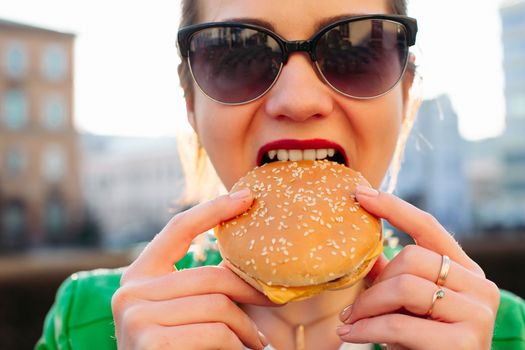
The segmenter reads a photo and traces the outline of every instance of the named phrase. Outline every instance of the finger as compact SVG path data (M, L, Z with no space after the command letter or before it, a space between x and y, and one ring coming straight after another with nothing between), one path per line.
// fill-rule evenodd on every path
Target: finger
M221 294L211 294L209 295L192 296L165 301L141 303L130 308L125 312L122 323L126 329L140 328L140 325L147 325L156 324L168 327L183 325L202 323L223 323L228 326L244 344L250 348L261 349L262 345L256 325L239 307L226 296Z
M253 201L253 194L247 189L232 194L220 196L208 202L200 204L172 218L165 228L152 240L136 260L128 267L120 283L125 283L127 280L151 276L156 276L173 272L173 264L184 257L192 241L197 235L206 231L229 219L246 211Z
M118 290L114 299L118 300L122 303L135 299L154 301L158 301L172 299L194 295L203 295L215 293L223 294L235 301L244 304L251 304L263 306L277 306L266 297L266 296L255 289L239 277L228 268L221 266L206 266L185 270L177 271L177 272L146 280L141 280L125 285Z
M400 275L405 274L414 275L435 283L441 270L442 256L428 249L415 245L408 245L401 250L384 268L374 282L376 284ZM451 260L448 274L443 285L448 288L458 292L464 292L481 297L487 297L486 280L459 264Z
M381 254L378 258L374 264L374 265L365 278L365 281L368 286L372 285L377 278L389 263L389 261L384 254Z
M466 331L461 327L446 323L442 323L401 314L389 314L361 320L351 325L345 325L338 328L337 333L343 341L353 343L383 343L400 345L415 350L469 349L479 348L472 345L468 346L462 346L471 339Z
M199 349L212 349L243 350L246 348L232 330L222 323L203 323L201 324L194 324L170 327L152 327L149 331L144 333L139 336L134 348L141 349L164 349L168 350Z
M382 192L363 186L358 186L356 190L356 197L360 204L368 211L377 216L385 219L392 225L411 236L418 245L432 250L442 255L447 255L453 260L473 271L482 274L481 268L471 259L467 255L453 238L434 217L403 200L389 193Z
M445 296L441 299L437 299L432 306L433 295L439 289L433 282L411 275L401 275L376 284L362 293L355 301L351 309L350 316L343 322L352 323L362 319L389 313L394 313L405 310L415 315L426 316L428 311L433 307L430 317L435 320L452 323L465 321L486 311L488 317L493 312L488 308L475 300L464 295L446 288L442 288L445 292Z

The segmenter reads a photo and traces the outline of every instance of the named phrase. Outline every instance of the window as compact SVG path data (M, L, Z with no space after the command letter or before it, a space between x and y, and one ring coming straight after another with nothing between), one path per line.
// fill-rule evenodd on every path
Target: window
M502 17L502 26L504 30L505 31L509 31L518 28L523 27L523 16L521 11L511 8L504 11L501 13Z
M45 148L43 155L42 164L42 172L46 180L50 182L57 182L61 181L64 177L66 168L66 160L65 155L62 148L58 145L50 145Z
M27 69L28 60L27 57L27 52L25 47L22 43L18 42L12 42L7 45L7 48L5 54L5 64L7 76L13 78L18 79L23 77Z
M513 165L525 165L525 151L521 152L515 152L506 154L504 158L506 162L507 163Z
M525 94L514 94L507 97L507 115L508 115L512 117L520 117L525 118Z
M8 129L14 130L18 130L23 128L26 124L28 119L28 103L27 98L24 92L20 90L11 90L6 93L4 97L3 116L4 122Z
M65 226L65 218L64 207L60 200L53 198L48 201L45 208L45 225L48 235L52 236L56 236L60 234L64 230Z
M24 153L21 149L12 149L7 152L6 161L6 166L8 175L17 176L22 175L25 170L27 166L27 162L26 157Z
M44 76L48 79L52 81L58 81L64 79L68 68L67 56L65 48L59 44L48 45L44 51L42 65Z
M25 228L26 218L26 213L23 204L18 201L14 201L8 203L4 208L1 218L2 228L8 237L13 237L19 236L23 234Z
M65 102L63 98L59 94L55 94L47 97L43 103L42 118L43 124L46 129L51 130L60 130L64 129L66 122L66 113Z

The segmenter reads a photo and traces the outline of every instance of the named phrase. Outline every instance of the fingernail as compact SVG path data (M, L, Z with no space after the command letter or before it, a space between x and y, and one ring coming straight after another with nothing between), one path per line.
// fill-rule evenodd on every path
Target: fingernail
M229 195L231 199L238 200L242 200L247 198L251 196L251 192L249 188L244 188L240 190Z
M352 325L340 325L342 326L338 326L336 332L338 336L344 336L349 334L352 328Z
M263 346L264 347L266 347L268 344L268 342L265 336L262 332L258 331L258 333L259 339Z
M370 187L365 186L361 185L358 185L356 188L356 194L371 197L376 197L379 195L379 191L376 190Z
M344 308L342 312L340 314L340 320L345 323L349 318L351 316L352 310L352 306L354 305L348 305L348 306Z

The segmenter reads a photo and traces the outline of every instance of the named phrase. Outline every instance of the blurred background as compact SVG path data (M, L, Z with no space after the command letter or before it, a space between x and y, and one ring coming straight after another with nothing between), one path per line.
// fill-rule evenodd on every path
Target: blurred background
M41 333L43 320L61 280L77 270L128 265L143 242L151 239L174 213L186 207L180 200L185 184L183 163L178 148L189 133L177 73L178 60L175 44L179 7L179 1L144 1L0 0L0 349L31 349ZM424 100L407 147L396 194L434 215L460 242L464 249L483 267L488 277L501 287L524 297L525 289L525 0L485 1L411 1L409 13L419 20L420 31L415 51L423 83ZM396 235L405 243L405 235Z

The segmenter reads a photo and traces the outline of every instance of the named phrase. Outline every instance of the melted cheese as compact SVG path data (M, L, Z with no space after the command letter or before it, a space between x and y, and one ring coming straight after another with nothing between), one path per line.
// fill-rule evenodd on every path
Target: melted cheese
M257 281L261 287L265 295L273 302L279 304L283 304L288 302L301 300L320 293L321 292L326 289L326 283L317 285L304 286L298 287L270 286L260 281ZM360 273L363 266L367 266L370 260L374 259L382 253L383 249L383 245L381 241L376 246L372 252L370 252L367 258L359 268L354 271ZM365 276L360 276L358 277L362 278Z

